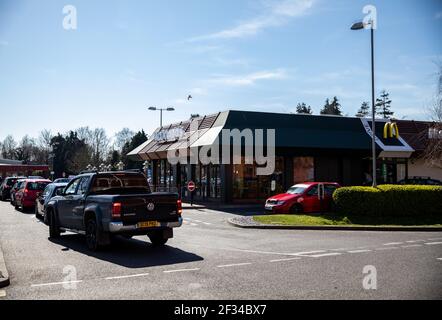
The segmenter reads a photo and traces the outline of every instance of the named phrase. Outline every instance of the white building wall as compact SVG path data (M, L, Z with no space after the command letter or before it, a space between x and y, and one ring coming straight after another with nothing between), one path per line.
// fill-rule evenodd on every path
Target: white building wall
M442 182L442 168L430 167L425 164L425 160L421 159L410 159L408 165L408 173L409 177L418 176L426 177L430 177L433 179L441 180Z

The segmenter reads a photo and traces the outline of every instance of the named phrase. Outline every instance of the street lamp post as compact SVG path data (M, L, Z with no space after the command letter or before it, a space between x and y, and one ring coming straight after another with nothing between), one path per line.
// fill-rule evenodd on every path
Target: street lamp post
M165 108L149 107L148 109L151 111L160 111L160 127L164 126L162 124L162 115L163 111L174 111L176 110L172 107Z
M376 113L375 104L375 82L374 75L375 77L374 70L374 22L371 20L365 24L361 22L354 23L351 28L351 30L360 30L365 29L366 25L370 25L371 35L371 64L372 86L372 171L373 187L377 187L377 183L376 152L376 122L375 117Z

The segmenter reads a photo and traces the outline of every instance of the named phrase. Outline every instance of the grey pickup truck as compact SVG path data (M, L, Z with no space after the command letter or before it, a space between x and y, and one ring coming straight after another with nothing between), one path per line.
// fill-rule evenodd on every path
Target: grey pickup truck
M142 172L123 171L121 172L105 172L101 173L95 172L81 174L71 181L60 195L51 199L47 206L46 213L47 217L46 222L49 226L49 238L58 238L62 232L69 231L86 235L86 244L90 250L96 250L103 246L109 245L113 235L121 235L127 237L142 235L147 235L153 245L164 245L168 239L173 237L173 228L182 226L182 204L177 193L152 193L148 184L146 177Z

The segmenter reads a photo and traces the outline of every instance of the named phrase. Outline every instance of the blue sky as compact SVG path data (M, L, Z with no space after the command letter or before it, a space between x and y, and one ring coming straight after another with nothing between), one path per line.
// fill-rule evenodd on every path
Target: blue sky
M0 140L10 133L18 140L25 134L36 136L42 128L61 133L81 126L104 127L110 136L124 127L150 132L159 124L159 114L147 111L147 106L174 106L177 111L164 114L164 123L186 120L191 113L208 114L229 109L287 112L293 112L298 102L308 103L317 114L327 98L336 95L341 101L344 113L354 116L362 101L370 101L370 35L368 30L356 32L349 29L352 23L363 18L362 8L369 3L377 7L378 27L376 31L376 87L390 92L397 118L426 119L425 107L430 103L435 91L437 68L435 62L442 62L442 1L394 0L370 1L348 0L185 0L152 1L118 0L48 0L42 1L0 0ZM64 17L61 9L68 4L76 6L78 22L76 30L65 30L62 25ZM186 101L187 94L192 94L194 100Z

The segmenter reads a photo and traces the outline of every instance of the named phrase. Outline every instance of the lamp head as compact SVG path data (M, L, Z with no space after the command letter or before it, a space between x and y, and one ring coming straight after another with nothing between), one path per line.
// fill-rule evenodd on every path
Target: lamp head
M365 27L363 22L356 22L358 23L354 23L351 27L351 30L360 30L365 28L363 27Z

